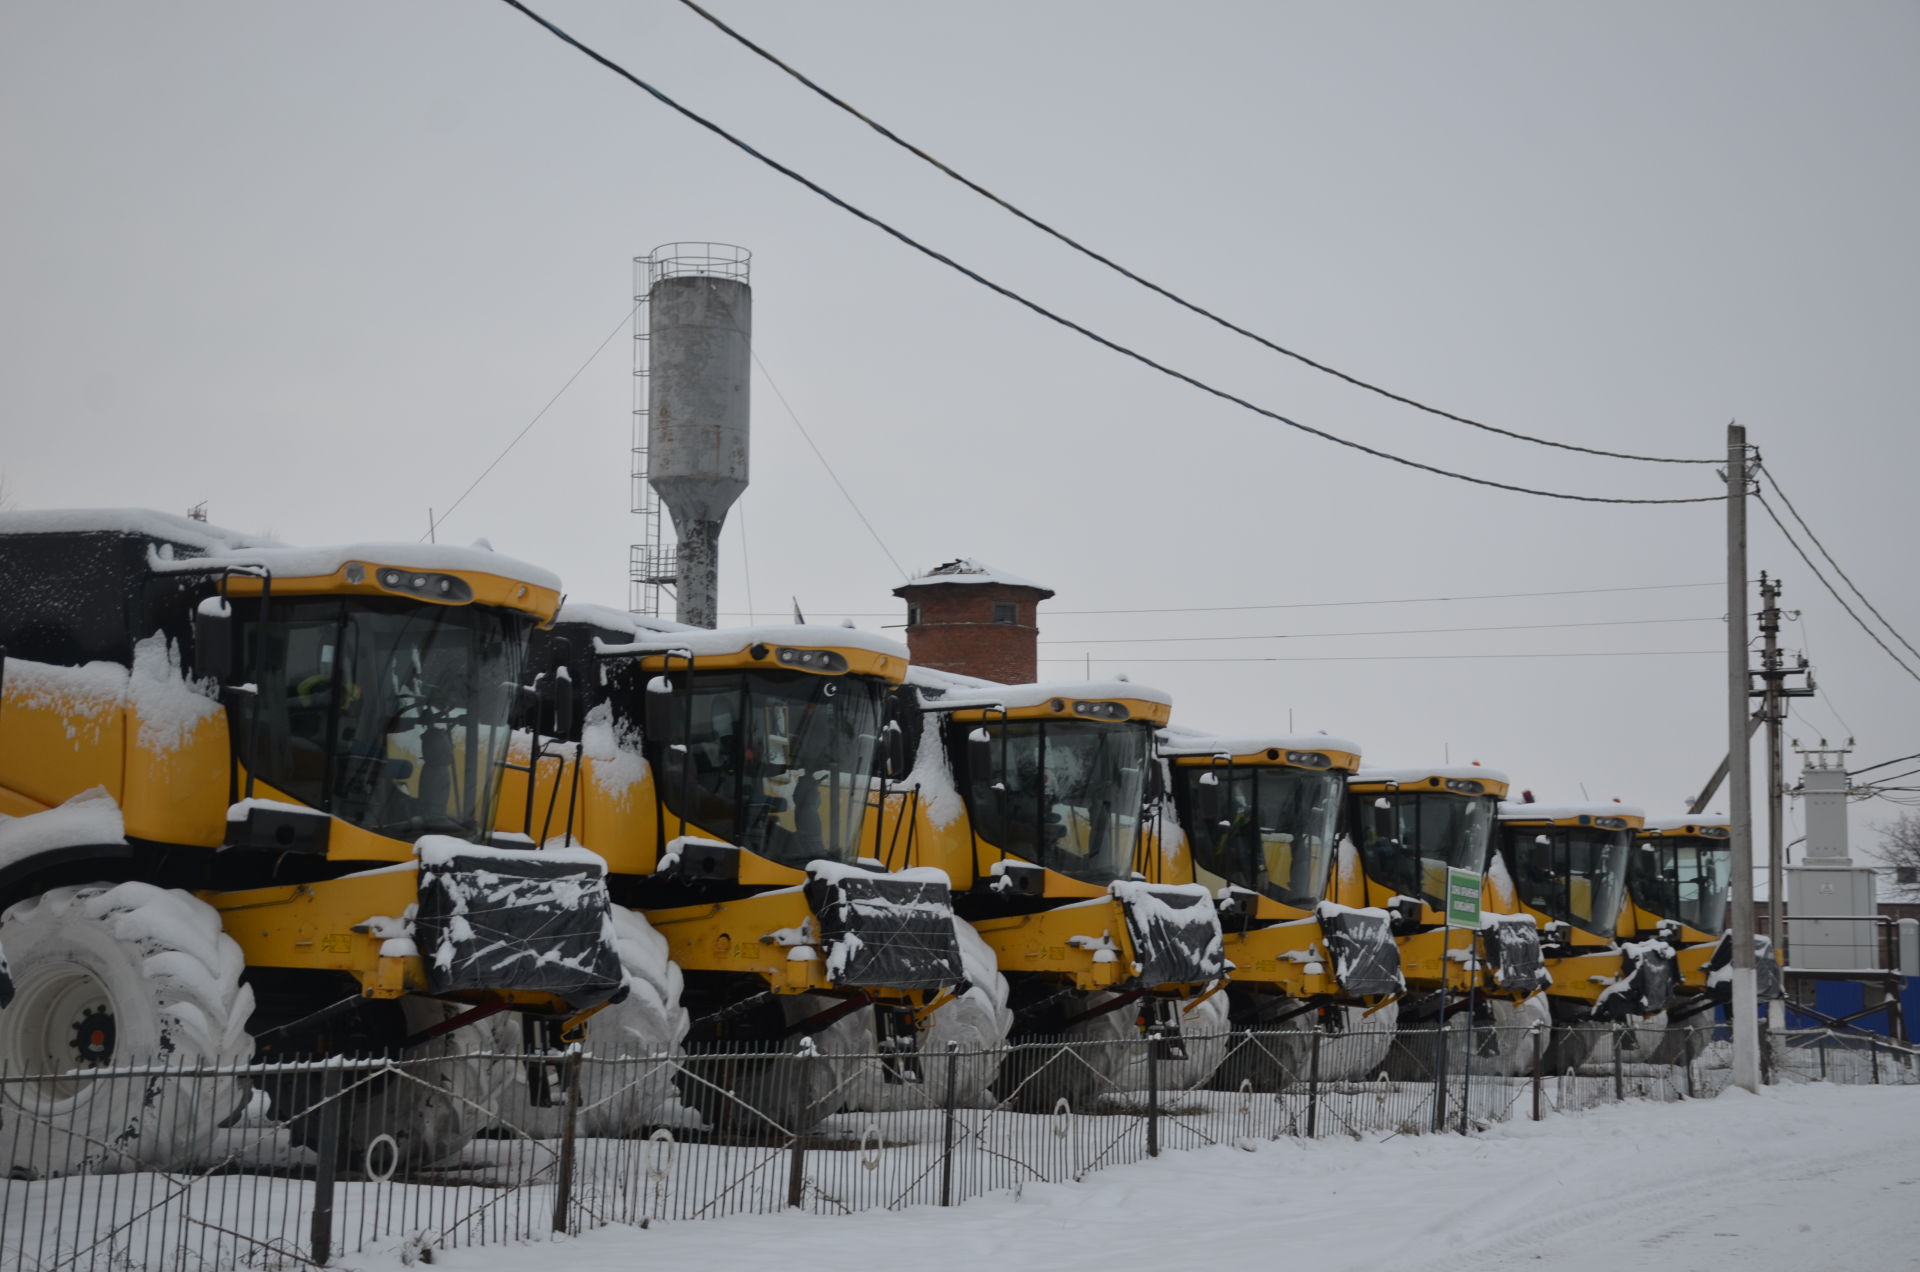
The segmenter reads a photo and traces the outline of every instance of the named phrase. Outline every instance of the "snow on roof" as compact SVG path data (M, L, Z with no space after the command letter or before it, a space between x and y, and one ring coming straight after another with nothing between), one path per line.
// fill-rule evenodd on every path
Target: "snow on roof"
M1378 767L1363 765L1351 780L1358 782L1389 782L1408 784L1424 781L1429 778L1492 781L1512 785L1507 773L1481 765L1442 765L1422 767Z
M679 631L695 631L702 630L672 621L567 598L563 602L556 620L559 623L581 623L617 632L630 633L635 640L645 634Z
M108 532L145 536L194 549L191 562L165 554L149 555L155 570L199 570L208 566L260 565L285 578L333 574L349 561L355 560L419 570L456 570L491 574L558 591L560 578L545 569L478 547L408 543L365 542L338 546L294 547L263 536L233 531L188 518L148 509L111 508L49 510L0 513L0 534Z
M907 683L921 689L931 690L936 697L955 692L968 692L1000 688L999 682L945 671L919 664L909 665L906 679Z
M1698 814L1687 814L1646 818L1643 829L1650 831L1668 831L1683 830L1689 826L1718 827L1731 830L1731 819L1723 812L1707 812Z
M1554 821L1582 816L1606 816L1644 818L1645 814L1640 808L1617 802L1589 803L1558 805L1514 803L1502 801L1498 806L1497 815L1502 820L1545 820Z
M1029 580L994 569L970 558L958 558L937 566L914 578L894 591L897 596L907 589L932 584L993 584L1031 589L1050 597L1053 591Z
M697 657L739 653L754 644L802 648L854 649L888 656L907 662L907 646L886 636L837 625L786 625L700 629L677 624L653 626L659 621L628 615L635 639L627 645L598 644L602 653L648 653L685 649Z
M0 534L108 532L145 536L177 543L208 552L226 551L244 547L283 546L270 538L234 531L182 516L141 508L79 508L0 512Z
M1171 706L1171 697L1159 689L1127 681L1087 681L1047 682L1018 685L1001 685L983 680L966 686L957 686L944 692L936 701L941 708L985 706L999 706L1011 709L1043 705L1054 698L1085 701L1127 699ZM909 670L909 680L915 680L913 668ZM968 680L972 678L953 677L957 680Z
M1361 755L1360 743L1321 732L1302 734L1289 733L1226 735L1212 735L1188 727L1169 726L1160 732L1162 753L1174 755L1215 754L1243 755L1268 749L1303 751L1326 750Z
M236 565L264 566L276 577L312 577L332 574L353 561L425 571L456 571L495 575L557 592L562 588L559 577L547 569L478 547L397 542L366 542L332 546L306 547L269 546L227 548L185 561L154 560L155 569L202 569L207 566Z

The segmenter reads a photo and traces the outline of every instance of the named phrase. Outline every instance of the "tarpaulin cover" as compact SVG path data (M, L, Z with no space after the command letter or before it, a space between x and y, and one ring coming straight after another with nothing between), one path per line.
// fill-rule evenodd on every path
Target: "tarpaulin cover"
M1401 968L1398 947L1392 936L1390 918L1385 912L1373 913L1324 907L1319 915L1319 921L1341 990L1348 995L1369 996L1405 993L1406 986Z
M1503 990L1519 993L1530 993L1548 988L1552 979L1543 959L1538 928L1532 921L1516 922L1499 921L1487 924L1482 929L1483 946L1497 986Z
M1623 971L1619 980L1600 996L1593 1009L1593 1018L1598 1021L1621 1020L1630 1015L1650 1015L1664 1010L1670 1001L1676 978L1676 966L1671 947L1662 942L1651 941L1642 943L1630 943L1622 948Z
M819 924L829 973L836 984L859 988L938 989L957 984L963 977L948 883L917 876L934 873L918 871L895 875L852 869L813 872L805 892Z
M430 993L464 990L520 990L555 994L579 1009L611 999L624 983L613 935L603 865L583 863L576 854L439 849L421 852L414 939L425 961Z
M1755 952L1756 991L1759 1001L1785 998L1783 972L1773 951L1770 938L1755 934ZM1708 978L1708 995L1715 1002L1725 1004L1731 1002L1731 979L1728 972L1731 962L1731 932L1724 931L1705 967Z
M1109 886L1121 902L1138 969L1135 979L1144 986L1199 984L1217 979L1226 973L1223 938L1217 910L1205 889L1190 885L1174 886L1129 882Z

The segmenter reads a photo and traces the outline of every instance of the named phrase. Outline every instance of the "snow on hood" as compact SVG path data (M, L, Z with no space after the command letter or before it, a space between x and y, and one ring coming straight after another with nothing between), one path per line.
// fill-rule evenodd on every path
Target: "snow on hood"
M1051 589L1015 575L992 568L971 558L958 558L931 569L909 581L903 588L908 588L931 584L989 584L1026 588L1041 592L1050 597L1055 594ZM901 589L894 589L897 595Z
M1523 804L1503 801L1498 805L1497 816L1502 820L1539 821L1555 821L1583 816L1599 816L1644 818L1644 812L1638 807L1614 802L1555 805L1543 804Z
M1327 750L1356 755L1362 754L1360 743L1322 732L1300 734L1292 733L1213 735L1189 728L1171 725L1159 731L1162 753L1171 755L1222 754L1242 755L1269 749L1305 751Z
M602 654L645 654L684 649L697 657L737 654L756 644L800 648L853 649L897 658L904 664L908 658L907 646L889 637L841 626L788 625L703 629L674 625L672 629L650 630L633 623L634 639L630 644L611 644L596 639L596 649ZM655 620L643 620L650 628Z
M1511 780L1505 772L1480 765L1440 765L1424 767L1378 767L1363 765L1350 780L1363 783L1378 783L1391 782L1405 785L1424 781L1431 778L1490 781L1511 785Z
M124 823L121 808L104 787L97 786L74 796L61 805L41 812L19 817L0 816L0 869L46 851L67 847L124 843Z
M66 718L68 736L76 745L97 745L120 710L131 706L139 722L138 742L152 752L171 752L184 742L201 722L222 712L220 705L205 682L189 680L182 672L177 645L158 632L135 643L131 668L102 660L72 667L9 658L4 671L6 693L18 707L54 712Z

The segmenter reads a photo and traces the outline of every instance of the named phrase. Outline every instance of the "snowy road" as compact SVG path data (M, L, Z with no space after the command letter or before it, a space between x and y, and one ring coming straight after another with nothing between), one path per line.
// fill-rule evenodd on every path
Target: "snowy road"
M1920 1088L1807 1086L1679 1104L1628 1103L1535 1124L1521 1121L1473 1138L1444 1135L1374 1141L1274 1142L1250 1152L1226 1148L1180 1153L1095 1175L1082 1184L1041 1186L947 1210L928 1208L840 1217L789 1214L596 1232L562 1245L443 1251L434 1266L464 1272L522 1270L532 1259L564 1261L570 1272L629 1272L637 1266L781 1269L786 1272L875 1267L895 1272L980 1267L996 1272L1298 1266L1319 1272L1385 1268L1601 1270L1659 1267L1662 1271L1920 1267ZM362 1269L390 1266L365 1256L345 1261Z

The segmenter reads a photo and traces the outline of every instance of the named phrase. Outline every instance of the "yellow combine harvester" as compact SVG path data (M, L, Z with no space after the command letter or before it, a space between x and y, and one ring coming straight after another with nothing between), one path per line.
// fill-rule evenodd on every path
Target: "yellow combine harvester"
M1320 1075L1333 1078L1372 1075L1385 1055L1405 986L1386 909L1367 909L1354 871L1336 872L1346 780L1359 764L1359 746L1324 734L1226 739L1171 729L1163 733L1161 752L1169 766L1173 799L1196 879L1215 896L1230 965L1229 1021L1237 1033L1254 1035L1237 1039L1216 1080L1233 1088L1248 1080L1261 1090L1308 1072L1312 1029L1337 1037L1357 1028L1364 1034L1321 1049Z
M1499 809L1498 851L1510 875L1523 913L1533 914L1541 927L1543 951L1554 982L1548 992L1556 1030L1548 1062L1558 1072L1585 1062L1603 1033L1592 1025L1622 1025L1621 1047L1646 1055L1657 1046L1673 984L1673 951L1662 940L1620 941L1617 936L1626 893L1629 855L1645 817L1638 809L1615 803L1557 806L1504 802Z
M558 582L544 572L482 550L380 544L291 549L156 512L78 511L0 515L0 680L0 934L17 992L0 1017L0 1067L20 1076L172 1058L238 1063L355 1053L434 1059L449 1054L453 1029L505 1007L564 1022L598 1007L622 989L600 863L587 852L536 854L487 846L512 707L525 681L529 631L555 614ZM206 1152L218 1125L248 1098L244 1083L168 1083L159 1073L136 1101L108 1084L10 1084L0 1119L0 1157L26 1170L188 1165ZM459 1147L476 1123L472 1065L451 1064L359 1093L343 1132L349 1153L386 1133L403 1159L428 1160ZM280 1115L311 1103L299 1080L286 1077L268 1088ZM310 1141L313 1128L295 1119L295 1142Z
M1407 1029L1462 1028L1469 1014L1484 1030L1475 1035L1474 1067L1513 1072L1532 1064L1526 1026L1547 1020L1545 1003L1537 997L1549 983L1534 919L1520 912L1503 860L1493 853L1495 811L1510 789L1506 774L1477 765L1363 769L1349 780L1348 833L1358 857L1361 903L1389 910L1409 996L1401 1005L1400 1021ZM1447 922L1448 872L1465 870L1480 879L1480 923L1463 926ZM1420 1069L1432 1061L1416 1048L1395 1061ZM1460 1051L1465 1042L1448 1038L1450 1051ZM1448 1064L1457 1067L1463 1055L1452 1055Z
M622 939L651 951L647 987L589 1024L589 1041L599 1053L653 1054L686 1043L693 1050L802 1045L827 1053L878 1052L898 1058L886 1071L895 1081L919 1080L918 1045L929 1018L965 987L946 879L933 871L887 871L862 850L874 841L867 819L886 723L887 698L906 673L906 651L894 641L835 626L700 630L570 603L548 637L577 706L578 726L543 728L579 741L576 749L546 741L522 757L537 776L532 818L544 839L565 832L605 859ZM753 1104L783 1123L833 1111L832 1092L845 1078L823 1064L810 1091L716 1068L718 1085L758 1082ZM683 1085L683 1094L714 1117L749 1116L699 1081Z
M1162 1083L1195 1086L1215 1069L1223 1048L1225 962L1218 919L1207 890L1192 883L1191 864L1177 839L1160 840L1145 807L1162 803L1152 743L1169 716L1169 700L1160 692L1127 682L1004 685L914 668L903 696L902 721L915 736L917 762L907 780L889 796L880 852L888 863L936 867L952 881L955 908L985 941L1011 988L1013 1039L1061 1038L1117 1043L1144 1038L1159 1039ZM1051 1107L1057 1097L1078 1101L1113 1086L1145 1085L1137 1049L1098 1046L1047 1061L1049 1071L1003 1073L999 1087L1026 1105Z
M1693 1024L1698 1016L1730 1002L1731 936L1726 927L1731 885L1731 825L1721 814L1690 815L1648 820L1637 835L1628 870L1628 895L1617 933L1623 941L1660 940L1674 951L1674 999L1668 1010L1669 1025ZM1780 995L1782 977L1768 937L1756 936L1756 967L1762 1000ZM1675 1028L1665 1035L1652 1058L1655 1062L1679 1062L1687 1044L1683 1033Z

